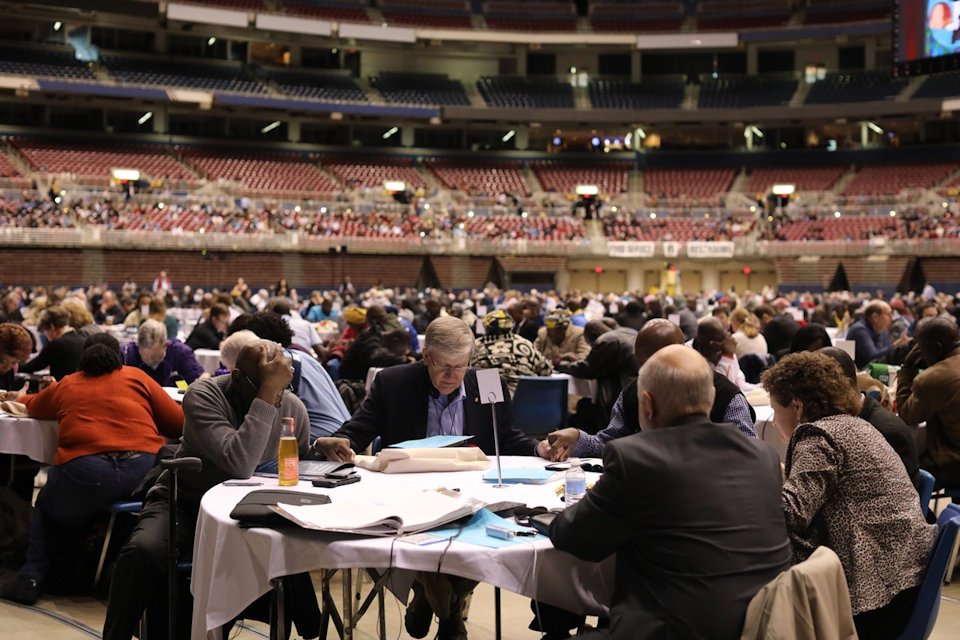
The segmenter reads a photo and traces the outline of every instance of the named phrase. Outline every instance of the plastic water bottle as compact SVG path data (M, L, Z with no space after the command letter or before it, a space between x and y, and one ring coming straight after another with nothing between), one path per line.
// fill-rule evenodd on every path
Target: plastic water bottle
M586 479L585 474L580 465L580 459L571 457L568 461L570 465L569 469L565 472L565 495L564 499L566 507L570 507L574 505L584 497L586 490Z

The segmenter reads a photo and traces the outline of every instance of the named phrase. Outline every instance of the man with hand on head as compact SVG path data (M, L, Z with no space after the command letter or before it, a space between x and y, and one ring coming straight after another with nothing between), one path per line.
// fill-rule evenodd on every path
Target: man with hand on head
M714 398L712 368L698 352L680 345L670 345L650 357L640 370L637 388L641 432L610 443L604 450L604 473L582 500L562 512L550 525L549 534L554 547L595 563L615 554L616 568L609 629L577 637L640 640L659 638L738 638L750 600L762 587L790 565L790 546L780 500L781 472L777 454L768 444L742 436L732 425L714 424L708 417Z
M370 391L357 413L330 437L317 439L313 447L329 460L353 461L355 451L363 451L379 435L385 447L402 441L440 435L471 435L471 442L490 456L495 452L494 435L490 407L481 403L476 371L468 367L475 343L472 331L462 320L449 316L441 316L432 321L426 331L422 362L385 368L377 374ZM412 637L423 638L428 633L434 612L439 617L439 640L462 640L467 637L462 611L464 599L476 587L477 582L443 574L421 572L414 584L414 598L407 608L404 625ZM504 455L534 455L537 443L513 428L510 396L505 382L501 377L500 382L504 401L494 405L500 439L500 452Z
M897 404L900 417L910 426L926 421L926 428L921 432L926 436L919 441L920 465L935 476L938 486L954 487L960 484L960 331L953 319L937 317L923 320L919 323L916 335L916 344L906 356L897 378Z
M640 428L636 390L636 380L624 389L614 405L608 427L594 436L574 428L561 429L548 435L548 439L538 444L537 455L553 461L562 461L571 456L582 458L602 456L605 445L612 440L638 432ZM753 412L745 397L735 385L719 373L714 373L713 383L715 398L709 414L712 421L720 423L733 423L740 432L749 437L756 437ZM640 368L653 355L666 346L682 344L686 338L677 325L666 319L650 319L638 333L635 345L636 360Z
M236 359L236 367L230 374L200 380L190 386L183 399L184 424L182 440L176 458L195 456L203 460L200 472L180 471L179 478L178 545L182 555L190 556L201 497L206 491L225 480L250 477L258 465L276 458L284 417L294 417L301 459L309 456L309 422L303 403L287 389L293 375L293 369L276 343L260 340L243 347ZM166 638L166 616L162 612L168 599L166 574L169 530L168 475L165 471L147 495L137 526L118 557L112 581L103 636L105 640L129 640L135 631L146 606L151 604L150 637ZM180 619L189 627L190 613L181 609ZM177 637L187 637L188 631L180 630Z

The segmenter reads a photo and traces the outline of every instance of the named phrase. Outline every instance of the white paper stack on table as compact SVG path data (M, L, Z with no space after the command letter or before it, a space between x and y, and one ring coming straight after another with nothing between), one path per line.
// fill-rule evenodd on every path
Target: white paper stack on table
M428 491L411 491L392 493L388 495L372 496L368 501L336 501L323 505L299 505L277 504L275 511L306 529L376 536L390 536L425 531L473 514L483 506L482 502L445 489Z

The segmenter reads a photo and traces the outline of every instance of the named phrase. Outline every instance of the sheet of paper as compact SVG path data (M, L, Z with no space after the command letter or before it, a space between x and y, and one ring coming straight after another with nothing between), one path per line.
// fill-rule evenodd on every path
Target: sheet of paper
M856 343L852 340L838 339L834 341L834 346L845 351L851 358L855 359L855 351Z
M495 368L476 370L480 398L482 404L487 404L503 402L503 389L500 380L499 370Z
M389 445L389 448L411 449L418 448L442 448L456 445L465 442L475 436L469 435L438 435L421 439L409 440Z
M555 471L546 469L542 467L531 467L529 468L503 468L501 473L502 481L506 483L533 484L544 484L554 479L559 479L560 475ZM492 468L484 474L483 479L488 482L497 482L497 472L496 468Z
M522 527L511 520L504 519L485 509L481 509L462 527L449 527L430 531L430 535L445 539L452 538L456 541L495 549L510 546L529 543L544 539L546 537L539 534L532 536L517 536L510 539L504 539L492 537L486 534L486 525L491 524L517 531L531 531L526 527Z

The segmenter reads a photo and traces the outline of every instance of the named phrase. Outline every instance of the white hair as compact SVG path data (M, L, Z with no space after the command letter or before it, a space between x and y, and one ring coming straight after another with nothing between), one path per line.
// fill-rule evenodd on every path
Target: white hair
M230 372L236 368L236 360L243 348L259 340L258 336L253 332L249 330L240 330L230 335L221 343L220 350L220 361Z
M148 319L139 327L137 340L139 348L144 349L152 348L164 343L167 341L167 330L163 323L153 319Z

